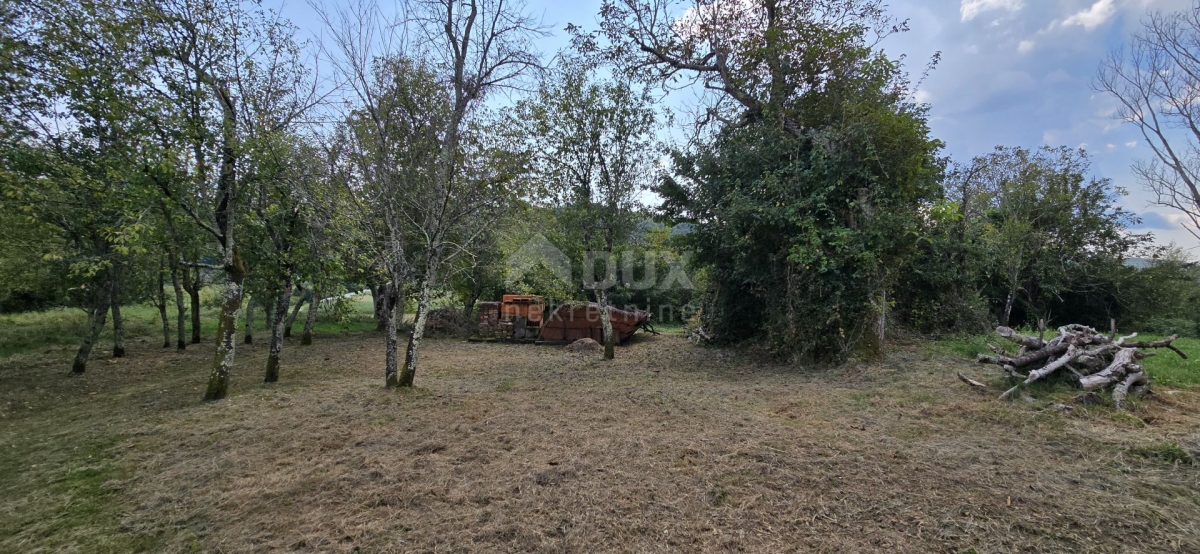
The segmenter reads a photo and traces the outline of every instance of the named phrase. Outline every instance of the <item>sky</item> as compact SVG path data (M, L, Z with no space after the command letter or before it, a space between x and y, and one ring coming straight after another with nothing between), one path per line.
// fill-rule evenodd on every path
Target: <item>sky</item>
M909 72L917 79L934 53L941 52L941 61L916 92L916 99L929 104L931 133L946 144L946 153L959 162L989 152L998 145L1034 148L1044 145L1085 148L1091 155L1093 176L1109 179L1130 192L1121 203L1143 219L1138 232L1152 232L1160 244L1175 243L1200 258L1200 243L1182 227L1183 216L1167 208L1156 206L1130 171L1131 164L1152 154L1136 129L1113 118L1116 100L1092 89L1097 69L1108 53L1121 46L1150 10L1173 11L1188 7L1192 0L885 0L892 17L908 20L911 31L890 37L880 46L893 58L904 54ZM542 15L555 34L540 41L542 52L552 53L568 44L563 29L570 22L591 30L596 28L600 0L528 0L531 12ZM323 27L304 0L285 0L280 12L317 40Z

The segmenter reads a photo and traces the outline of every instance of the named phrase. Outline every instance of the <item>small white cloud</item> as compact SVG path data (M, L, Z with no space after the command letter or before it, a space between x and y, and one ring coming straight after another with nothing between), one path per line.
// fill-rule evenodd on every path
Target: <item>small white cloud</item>
M928 103L931 99L931 95L928 91L924 90L917 90L913 96L914 100L919 103Z
M1076 25L1081 26L1088 30L1092 30L1108 21L1114 14L1116 10L1114 4L1114 0L1098 0L1088 8L1073 15L1064 20L1062 26L1069 26Z
M982 13L995 10L1002 10L1010 12L1015 12L1021 9L1023 6L1022 0L961 0L960 9L961 17L962 21L970 21Z
M1132 149L1137 147L1138 143L1137 141L1129 141L1131 142L1127 142L1124 144L1126 148L1128 148Z
M1087 150L1089 146L1089 144L1085 142L1080 144L1077 148L1077 149L1082 150Z
M1027 53L1033 50L1036 45L1035 41L1031 40L1022 40L1018 45L1018 53Z
M1107 151L1111 152L1115 151L1117 148L1116 144L1108 143L1106 146Z
M980 51L977 45L972 44L965 49L965 52L969 54L976 54Z

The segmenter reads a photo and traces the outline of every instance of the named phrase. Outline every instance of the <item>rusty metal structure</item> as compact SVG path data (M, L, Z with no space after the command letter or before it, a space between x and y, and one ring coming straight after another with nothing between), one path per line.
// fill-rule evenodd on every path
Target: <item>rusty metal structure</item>
M589 338L603 342L602 311L597 303L571 303L560 305L547 316L544 298L537 295L511 295L503 295L500 302L480 302L478 309L478 339L557 343L571 342L584 338ZM618 343L625 343L638 329L649 325L650 313L642 310L629 311L612 308L610 314L614 335Z

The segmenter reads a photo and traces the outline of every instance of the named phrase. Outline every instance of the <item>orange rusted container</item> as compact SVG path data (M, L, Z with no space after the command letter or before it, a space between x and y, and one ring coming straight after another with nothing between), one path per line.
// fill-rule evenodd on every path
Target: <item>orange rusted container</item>
M540 328L543 317L545 306L543 297L539 295L526 295L506 294L502 296L500 316L500 320L515 319L519 317L525 318L528 325Z
M562 304L549 316L541 328L541 339L547 341L573 341L584 338L590 338L603 343L602 312L597 303L591 302L585 304ZM636 332L639 327L649 321L651 313L641 310L629 311L612 308L609 313L616 343L624 343Z

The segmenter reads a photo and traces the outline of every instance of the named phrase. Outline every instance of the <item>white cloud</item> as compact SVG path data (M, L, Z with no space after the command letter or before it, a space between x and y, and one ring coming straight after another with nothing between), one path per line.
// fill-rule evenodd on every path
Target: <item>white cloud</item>
M1098 0L1089 8L1079 12L1067 18L1061 25L1068 26L1076 25L1081 26L1088 30L1092 30L1106 22L1115 14L1116 10L1114 4L1114 0Z
M931 99L931 95L928 91L924 90L917 90L914 94L914 100L919 103L928 103Z
M1022 0L961 0L960 11L962 21L970 21L980 14L986 12L996 10L1004 10L1010 12L1015 12L1021 9L1023 6Z
M1125 147L1128 148L1132 149L1137 147L1138 143L1137 141L1131 141L1125 143Z
M1036 44L1034 40L1022 40L1018 45L1018 53L1027 53L1033 50Z
M1107 151L1111 152L1115 151L1117 148L1116 144L1108 143L1106 146Z

